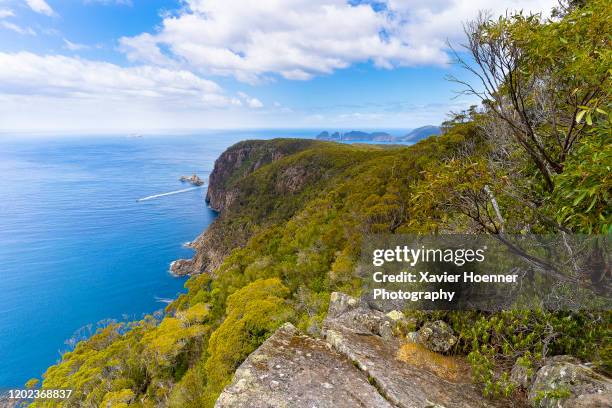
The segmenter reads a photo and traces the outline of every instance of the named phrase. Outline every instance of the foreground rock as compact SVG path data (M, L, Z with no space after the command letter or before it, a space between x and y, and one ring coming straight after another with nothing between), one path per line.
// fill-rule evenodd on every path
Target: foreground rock
M369 382L366 375L354 367L348 359L331 349L325 342L302 335L290 324L285 324L258 349L247 358L238 369L231 384L225 389L216 402L215 407L255 408L274 407L307 407L328 408L378 407L383 408L392 407Z
M427 322L418 330L418 341L431 351L442 353L448 352L455 343L456 345L457 339L454 335L452 328L442 320L431 322Z
M194 173L192 176L181 176L179 180L182 182L187 182L195 186L202 186L205 182L201 179Z
M607 408L612 407L612 383L609 379L598 374L591 369L580 364L575 358L567 356L555 356L546 363L537 373L529 392L529 401L533 407L544 408Z
M449 408L465 408L502 406L482 397L478 390L470 382L469 377L463 373L451 373L444 378L432 371L408 363L398 358L403 343L397 338L387 334L393 330L393 320L381 312L371 309L362 302L349 300L345 295L333 295L330 304L330 311L324 323L324 332L326 339L336 350L350 359L366 374L390 403L397 407L406 408L442 407ZM341 299L344 306L338 308L333 299Z
M325 341L300 334L291 324L285 324L258 349L248 357L236 372L232 382L222 393L216 403L216 408L270 408L274 407L317 408L335 407L396 408L479 408L503 406L483 398L476 388L470 384L468 374L454 366L455 358L435 353L418 344L405 342L393 334L404 318L399 312L388 315L370 308L367 303L340 293L332 293L328 315L323 326ZM428 360L419 365L415 354Z

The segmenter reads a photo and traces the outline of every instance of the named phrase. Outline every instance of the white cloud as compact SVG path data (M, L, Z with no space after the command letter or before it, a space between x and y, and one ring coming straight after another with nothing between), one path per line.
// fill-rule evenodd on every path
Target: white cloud
M55 14L53 10L48 4L45 0L25 0L25 1L30 8L35 12L49 16L53 16Z
M13 23L5 21L0 21L0 26L8 30L10 30L17 33L21 35L28 35L35 36L36 32L31 28L27 27L23 27Z
M0 19L6 18L8 17L12 17L15 15L13 11L12 10L3 8L4 9L0 9Z
M64 48L65 48L71 51L77 51L86 50L92 47L89 46L84 44L74 43L64 38L63 40L64 44Z
M114 64L56 55L42 56L27 52L21 52L12 54L0 52L0 93L23 95L45 95L60 98L78 98L108 100L129 99L135 102L145 99L167 102L177 101L181 103L198 103L202 106L223 106L232 104L231 99L224 96L222 90L215 82L201 78L191 72L150 66L122 67Z
M258 99L250 96L243 92L238 92L238 96L245 102L248 107L256 109L262 108L264 106L262 102Z
M462 22L476 16L478 10L492 8L495 13L503 13L507 9L548 10L556 0L501 0L494 2L487 0L384 0L373 5L342 0L234 0L185 0L185 6L177 13L165 17L159 32L152 34L146 33L133 37L125 37L120 40L121 48L131 60L160 64L184 64L192 69L217 75L231 75L242 81L257 82L276 75L293 80L307 80L316 75L328 74L356 63L370 61L382 68L447 63L448 57L444 41L458 39L462 30Z
M107 129L134 129L187 128L221 126L236 122L235 117L251 110L243 107L257 108L261 103L258 99L246 95L228 96L218 84L185 70L164 68L148 65L124 67L109 63L59 55L39 55L28 52L10 53L0 52L0 132L12 129L38 129L42 131L74 129L92 129L96 131ZM248 117L239 122L248 125Z

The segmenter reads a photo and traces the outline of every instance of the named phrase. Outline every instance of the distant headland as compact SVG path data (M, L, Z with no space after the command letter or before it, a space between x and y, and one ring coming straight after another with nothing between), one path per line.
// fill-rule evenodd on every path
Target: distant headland
M325 131L321 132L316 138L319 140L340 141L362 141L385 142L402 142L400 143L410 142L414 143L433 135L441 135L441 127L429 125L414 129L406 134L401 136L395 136L385 132L374 132L354 131L344 132L336 131L332 133Z

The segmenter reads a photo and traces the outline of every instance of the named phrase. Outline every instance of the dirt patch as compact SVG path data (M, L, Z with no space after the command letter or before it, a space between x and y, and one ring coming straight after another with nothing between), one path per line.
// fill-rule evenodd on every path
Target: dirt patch
M468 383L470 380L470 370L468 364L463 360L457 357L443 355L429 350L423 346L417 343L405 343L398 349L396 357L399 360L431 372L439 377L455 382Z

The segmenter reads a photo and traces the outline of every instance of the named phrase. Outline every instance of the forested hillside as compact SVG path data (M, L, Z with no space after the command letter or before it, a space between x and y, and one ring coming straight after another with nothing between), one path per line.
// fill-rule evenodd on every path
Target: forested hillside
M194 274L186 284L188 291L169 305L164 319L149 318L126 325L111 325L63 356L61 363L48 369L42 383L45 388L75 388L75 393L63 406L134 406L211 407L241 362L286 321L313 336L318 336L333 290L359 296L362 284L355 270L363 236L372 233L446 234L455 232L481 234L568 233L609 234L612 228L610 106L612 56L609 1L595 0L559 8L551 20L522 15L491 19L483 17L467 26L467 49L456 54L481 82L464 82L465 90L482 98L482 104L452 115L443 125L443 134L409 147L385 147L296 140L249 141L233 146L218 160L208 196L221 215L196 242L197 255L187 269ZM550 355L569 354L591 363L602 373L612 374L611 316L609 312L553 312L539 311L475 312L437 312L433 315L448 322L459 335L452 353L468 357L474 379L488 398L521 397L522 389L508 378L511 367L518 361L532 373ZM577 276L581 280L605 289L610 281L609 259L594 248L593 256L600 256L602 265L600 276ZM417 327L433 314L416 313ZM564 392L539 398L565 398ZM40 401L34 406L54 406Z

